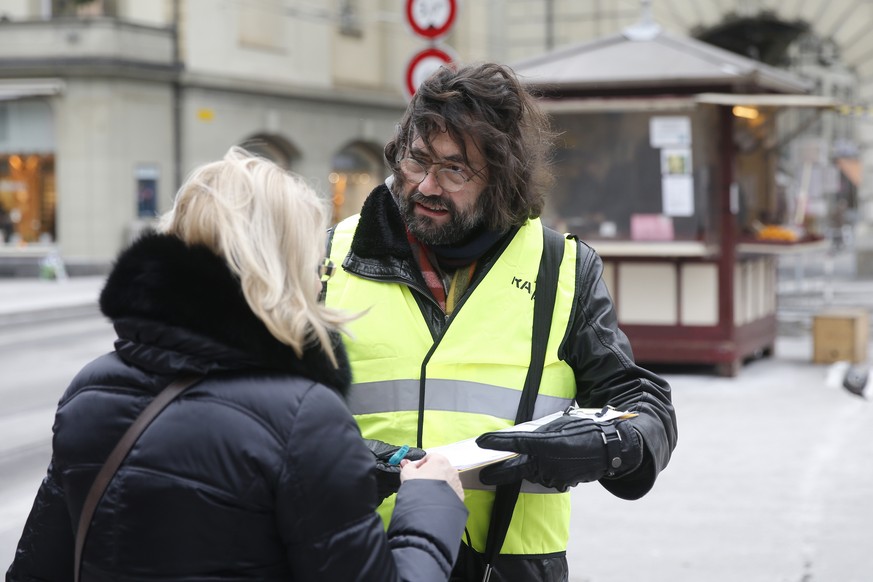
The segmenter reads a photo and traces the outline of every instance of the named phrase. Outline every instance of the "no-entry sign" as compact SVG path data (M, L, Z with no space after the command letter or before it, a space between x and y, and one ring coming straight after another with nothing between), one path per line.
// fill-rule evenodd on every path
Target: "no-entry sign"
M407 66L404 87L407 99L411 99L419 85L442 65L449 64L455 60L452 55L440 48L436 47L429 47L414 55L410 60Z
M406 0L406 15L408 23L415 33L427 39L434 40L443 36L448 32L454 23L457 13L457 0Z

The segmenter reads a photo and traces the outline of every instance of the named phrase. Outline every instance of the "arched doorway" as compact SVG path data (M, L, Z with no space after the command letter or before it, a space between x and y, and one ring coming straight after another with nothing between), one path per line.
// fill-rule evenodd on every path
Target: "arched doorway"
M256 134L239 143L240 147L256 155L263 157L272 161L284 169L289 170L293 169L293 164L300 156L299 152L296 147L283 137L272 134Z
M337 221L358 213L365 199L376 185L382 181L390 173L383 161L381 149L376 145L364 142L354 142L346 146L333 156L331 173L329 179L332 186L334 218Z

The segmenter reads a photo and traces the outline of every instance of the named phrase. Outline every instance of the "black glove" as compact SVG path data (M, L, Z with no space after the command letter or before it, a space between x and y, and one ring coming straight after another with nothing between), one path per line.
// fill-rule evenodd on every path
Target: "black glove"
M481 448L519 452L520 456L483 468L479 478L485 485L499 485L524 479L563 491L582 482L591 482L605 477L614 478L631 472L641 464L643 456L641 441L635 429L626 421L598 423L590 419L565 415L531 432L513 431L485 433L475 440Z
M400 464L390 465L389 460L402 446L392 445L378 440L364 439L365 443L375 457L377 487L377 491L380 501L397 492L400 486ZM410 447L403 459L418 460L424 457L426 452L420 448Z

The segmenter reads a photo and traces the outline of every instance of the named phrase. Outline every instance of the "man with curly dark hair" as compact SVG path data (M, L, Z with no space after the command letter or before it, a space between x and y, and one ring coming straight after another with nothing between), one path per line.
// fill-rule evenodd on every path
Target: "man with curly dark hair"
M539 218L552 180L548 162L553 136L546 117L509 67L488 63L473 66L441 68L419 86L384 153L393 175L369 195L359 215L342 221L333 230L329 258L342 268L326 283L323 296L328 306L367 313L350 325L345 341L354 374L348 402L365 437L384 454L404 444L426 449L477 436L481 447L516 452L518 456L483 469L478 480L465 482L465 501L470 513L452 581L566 581L569 528L569 487L596 480L616 496L633 500L647 493L670 459L678 435L668 382L635 364L627 338L618 327L613 303L601 278L602 261L588 245L543 227ZM629 414L606 423L562 411L572 406L601 409L610 406ZM557 413L556 418L532 432L504 431L518 422ZM383 486L387 498L379 511L389 520L394 499Z

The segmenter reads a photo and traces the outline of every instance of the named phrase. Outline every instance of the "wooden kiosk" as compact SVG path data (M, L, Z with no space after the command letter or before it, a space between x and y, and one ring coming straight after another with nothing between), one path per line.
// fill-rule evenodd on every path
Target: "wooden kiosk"
M788 109L832 106L830 99L807 95L807 84L794 75L695 40L666 34L656 24L644 21L615 36L545 54L513 66L523 81L537 91L558 133L557 182L543 219L557 229L573 233L596 249L605 262L604 279L614 299L621 327L631 340L637 361L650 363L713 364L722 375L735 375L746 358L772 353L776 334L776 254L821 249L827 244L815 232L792 219L802 215L802 201L776 170L783 128L779 116Z

